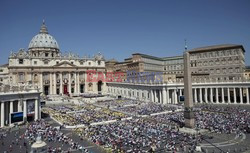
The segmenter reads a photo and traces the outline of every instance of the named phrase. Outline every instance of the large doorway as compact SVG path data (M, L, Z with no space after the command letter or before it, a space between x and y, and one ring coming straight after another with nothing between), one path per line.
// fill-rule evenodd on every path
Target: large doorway
M81 84L80 87L80 93L84 93L84 84Z
M44 93L45 95L49 95L49 86L44 86Z
M64 92L62 93L67 94L68 94L68 89L67 85L64 85Z
M100 93L101 95L102 91L102 81L98 81L98 93Z

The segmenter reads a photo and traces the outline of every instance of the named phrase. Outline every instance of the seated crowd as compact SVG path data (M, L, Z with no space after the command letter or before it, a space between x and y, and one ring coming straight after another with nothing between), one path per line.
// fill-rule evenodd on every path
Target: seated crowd
M173 129L169 124L162 124L151 120L143 119L136 119L134 120L123 121L112 123L114 124L109 124L93 126L77 129L79 136L87 138L93 142L97 144L102 146L108 150L112 150L112 152L136 152L140 153L150 151L148 150L164 152L165 150L171 151L175 151L177 148L183 150L185 145L191 148L195 148L194 147L200 139L187 134L180 133L178 128Z
M65 125L71 126L78 125L83 125L81 124L90 125L88 124L99 122L113 120L120 120L121 118L125 118L129 116L122 113L111 111L109 109L103 108L99 108L89 104L85 104L87 105L79 106L78 105L78 109L80 106L81 110L79 109L76 111L67 112L68 108L66 107L65 111L63 108L65 107L58 107L61 109L57 109L58 105L57 107L45 107L43 110L44 113L48 113L49 114L58 121L64 124ZM64 112L66 113L61 113Z

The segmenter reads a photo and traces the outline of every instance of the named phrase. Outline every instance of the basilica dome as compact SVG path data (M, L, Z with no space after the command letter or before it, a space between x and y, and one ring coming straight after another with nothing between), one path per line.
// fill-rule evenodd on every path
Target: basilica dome
M59 46L57 42L54 37L49 34L47 28L45 24L45 22L43 22L43 23L40 30L39 34L38 34L32 38L32 39L29 44L29 49L34 48L54 48L59 50Z

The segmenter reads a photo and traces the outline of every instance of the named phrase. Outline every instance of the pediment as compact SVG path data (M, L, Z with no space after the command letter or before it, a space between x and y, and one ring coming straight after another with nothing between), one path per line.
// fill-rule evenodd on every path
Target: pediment
M55 65L53 66L56 67L78 67L76 65L65 61L62 62Z

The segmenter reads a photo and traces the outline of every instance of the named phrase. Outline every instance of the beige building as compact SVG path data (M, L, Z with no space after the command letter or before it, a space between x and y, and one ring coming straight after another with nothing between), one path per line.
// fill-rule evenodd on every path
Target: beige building
M244 81L243 75L245 67L245 56L244 58L245 51L242 45L237 45L227 44L225 45L218 45L199 48L189 50L190 53L191 63L192 78L193 82L231 82ZM127 71L144 72L161 72L163 76L163 83L179 82L183 82L183 68L184 70L183 61L183 56L166 57L162 58L157 57L138 53L134 53L136 54L132 54L132 57L124 60L124 62L117 62L113 60L112 62L108 61L106 65L107 69L113 69L114 72L120 71L126 73Z
M103 56L99 53L92 57L79 57L78 55L71 53L62 54L60 50L59 46L55 38L49 34L46 26L44 22L43 23L39 33L33 37L28 46L28 50L22 49L15 53L11 53L9 57L8 69L9 71L9 79L12 84L25 84L27 83L36 86L40 89L42 93L46 95L61 94L78 95L82 93L87 92L97 93L104 92L106 84L102 81L90 82L86 82L86 71L90 70L94 70L97 72L105 72L105 61Z
M0 84L8 84L9 82L9 75L8 64L3 64L5 65L1 65L0 68Z

